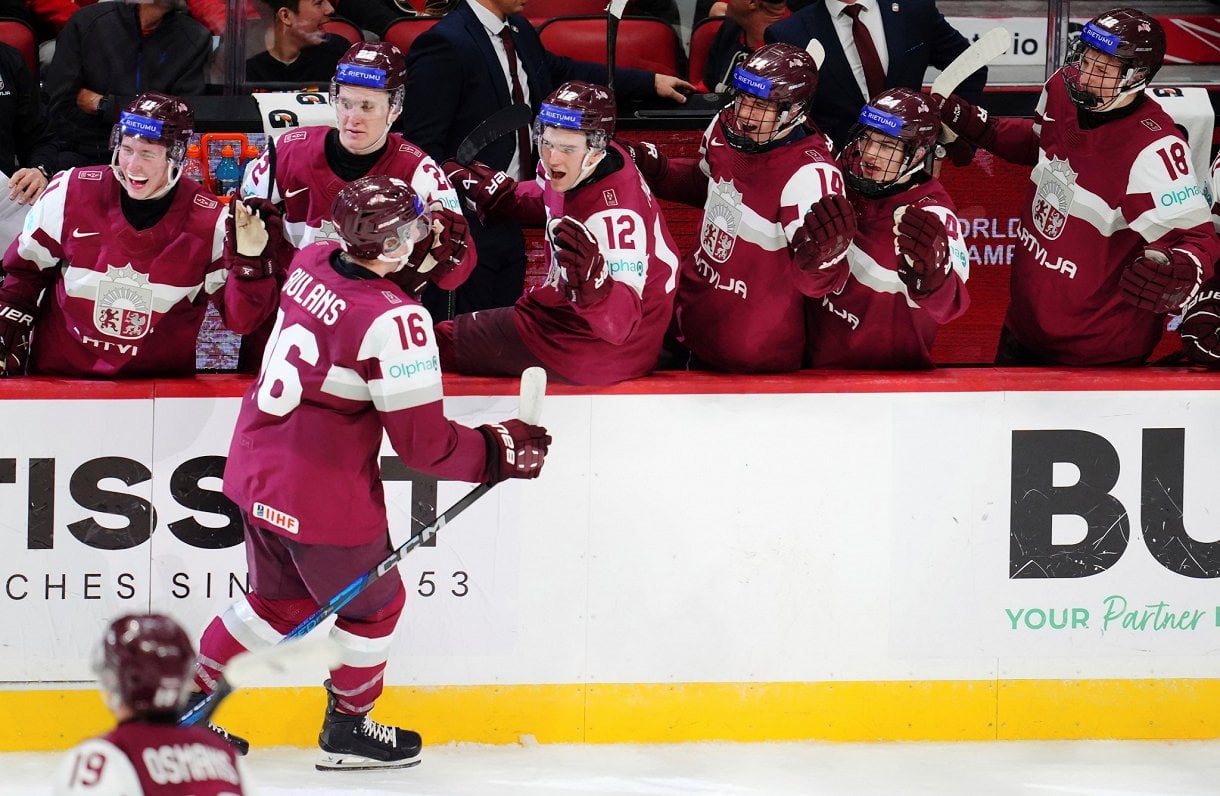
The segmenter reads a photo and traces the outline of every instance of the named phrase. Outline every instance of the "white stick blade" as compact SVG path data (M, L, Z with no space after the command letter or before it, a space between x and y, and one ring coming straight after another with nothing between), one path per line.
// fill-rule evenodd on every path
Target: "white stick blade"
M338 665L341 661L342 651L328 634L285 641L271 646L242 653L232 658L223 670L223 677L234 688L244 688L273 681L278 677L288 673L305 673L321 675Z
M607 9L609 14L617 18L621 19L625 11L628 0L610 0Z
M931 93L946 97L953 93L960 84L973 73L1007 51L1012 38L1010 32L1002 26L997 26L986 33L965 50L936 77L931 87Z
M543 400L546 391L547 377L546 372L543 368L535 366L526 369L522 374L520 386L519 415L520 419L529 424L535 425L540 421Z
M812 56L815 62L815 66L820 69L825 58L825 49L818 39L811 38L806 47L806 51Z

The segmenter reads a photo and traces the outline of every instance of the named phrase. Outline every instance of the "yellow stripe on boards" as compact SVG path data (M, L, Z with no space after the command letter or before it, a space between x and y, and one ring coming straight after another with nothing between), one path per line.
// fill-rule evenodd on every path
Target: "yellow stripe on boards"
M643 742L813 740L848 742L877 741L948 741L1072 739L1196 739L1220 737L1220 681L1205 679L1145 680L884 681L880 682L623 684L388 687L379 701L373 717L421 731L426 744L465 742L496 744L516 743L527 737L542 743L620 743ZM1 751L64 749L82 739L108 730L113 724L96 690L0 691ZM223 704L215 720L258 745L315 745L326 701L321 686L308 688L252 689L235 694Z

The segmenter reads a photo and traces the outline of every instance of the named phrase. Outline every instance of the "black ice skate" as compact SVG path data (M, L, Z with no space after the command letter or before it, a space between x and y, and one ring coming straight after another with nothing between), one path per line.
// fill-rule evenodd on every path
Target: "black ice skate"
M324 684L328 693L327 711L319 737L319 744L322 754L316 765L317 770L359 770L404 768L416 765L421 761L418 757L422 747L421 735L411 730L383 725L366 716L344 714L338 711L336 698L331 689L331 683L328 679Z
M250 744L246 739L231 733L209 721L205 726L210 730L215 733L232 746L240 757L248 754ZM186 704L186 712L206 698L205 694L196 691L191 694Z

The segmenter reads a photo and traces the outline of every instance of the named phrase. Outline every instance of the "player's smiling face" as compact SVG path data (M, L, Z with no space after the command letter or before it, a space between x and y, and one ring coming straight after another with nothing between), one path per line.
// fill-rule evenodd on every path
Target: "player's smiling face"
M539 138L538 145L541 159L553 189L561 193L573 188L583 175L582 170L590 151L585 132L549 127L544 129Z
M366 87L343 85L339 87L336 103L336 111L340 144L352 154L368 154L379 148L385 140L392 122L390 111L390 96L388 92Z
M169 162L166 146L135 136L124 136L119 145L117 160L117 166L123 177L124 187L131 198L139 200L148 199L158 194L169 182Z

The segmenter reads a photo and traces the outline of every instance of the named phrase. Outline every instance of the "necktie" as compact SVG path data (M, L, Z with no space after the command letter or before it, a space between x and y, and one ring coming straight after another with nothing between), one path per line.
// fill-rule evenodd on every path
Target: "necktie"
M524 103L525 99L523 90L518 73L518 62L512 35L511 26L506 24L499 33L506 51L511 87L511 95L514 103ZM528 129L523 127L517 131L517 139L520 170L519 178L530 178L529 169L532 164L530 140Z
M884 89L885 81L885 74L873 40L865 23L860 20L859 16L863 9L860 5L852 4L844 7L844 13L852 18L852 34L863 69L868 90L866 101L870 100Z

